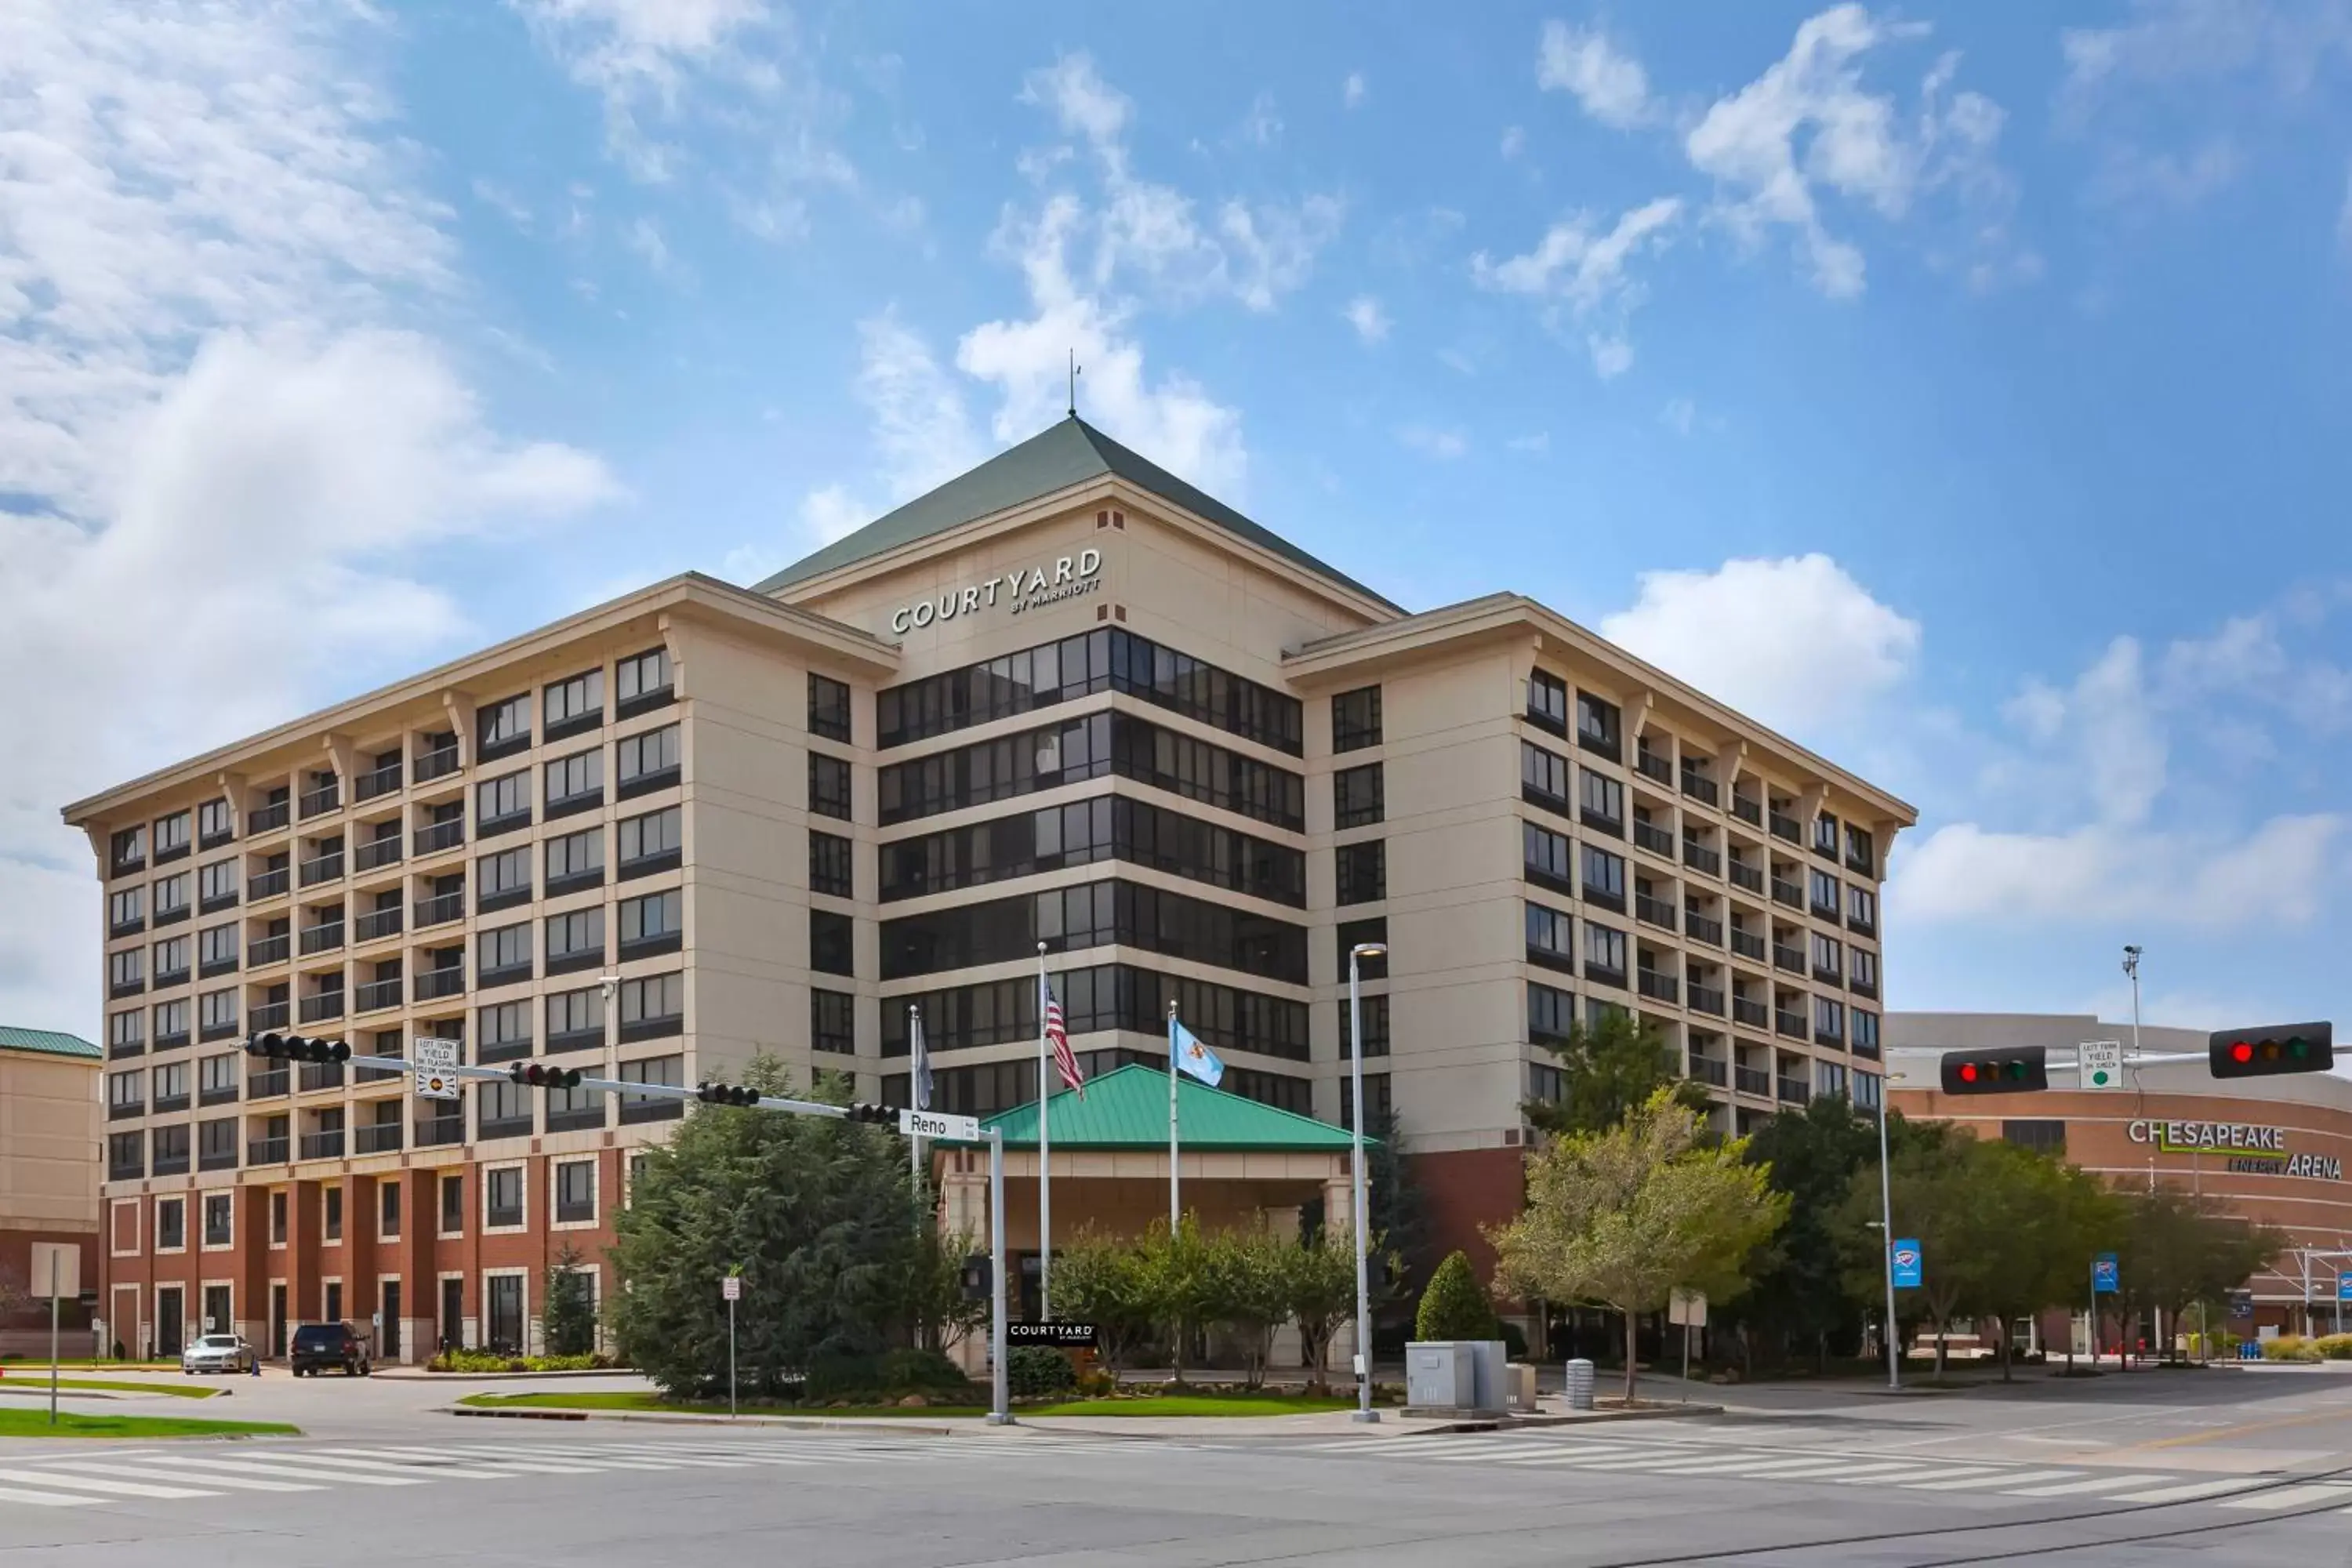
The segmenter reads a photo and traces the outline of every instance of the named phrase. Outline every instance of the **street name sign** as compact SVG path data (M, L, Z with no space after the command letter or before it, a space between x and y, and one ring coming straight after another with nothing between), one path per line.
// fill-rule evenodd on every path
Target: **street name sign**
M2110 1090L2123 1088L2122 1059L2122 1043L2119 1039L2079 1042L2077 1048L2079 1085L2082 1089Z
M975 1117L902 1109L899 1112L898 1128L902 1134L935 1139L978 1142L982 1137L979 1120Z
M409 1042L415 1096L441 1100L456 1100L462 1098L459 1081L454 1070L458 1066L463 1042L436 1037L415 1037Z

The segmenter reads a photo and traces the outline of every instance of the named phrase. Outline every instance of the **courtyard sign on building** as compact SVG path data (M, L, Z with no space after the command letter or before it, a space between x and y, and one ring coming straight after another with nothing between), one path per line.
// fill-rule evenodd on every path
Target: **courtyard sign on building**
M1004 605L1013 615L1096 591L1100 586L1101 551L1091 547L1055 559L1049 566L1033 564L898 607L890 616L890 629L898 635Z
M2287 1151L2284 1130L2278 1127L2224 1122L2132 1121L2126 1130L2130 1141L2169 1153L2215 1153L2227 1156L2225 1168L2231 1173L2288 1175L2342 1181L2340 1158Z

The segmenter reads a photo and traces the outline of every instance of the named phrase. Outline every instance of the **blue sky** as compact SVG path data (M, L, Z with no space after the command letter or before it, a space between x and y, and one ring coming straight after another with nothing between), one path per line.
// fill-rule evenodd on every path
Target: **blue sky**
M1888 894L1889 992L1895 1006L2119 1010L2119 944L2143 943L2150 1018L2193 1025L2339 1011L2352 580L2340 510L2352 283L2352 5L1483 6L1443 25L1423 6L788 6L780 0L605 0L85 8L34 0L0 18L0 578L12 589L5 720L24 742L0 785L0 1018L94 1029L96 903L87 848L55 825L61 801L688 566L748 580L1045 424L1060 411L1069 348L1094 421L1414 608L1506 587L1529 592L1902 793L1922 808Z

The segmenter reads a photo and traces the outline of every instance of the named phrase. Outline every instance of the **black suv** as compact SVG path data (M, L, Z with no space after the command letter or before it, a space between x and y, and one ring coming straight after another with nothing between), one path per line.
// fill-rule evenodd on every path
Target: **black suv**
M348 1323L301 1324L295 1331L290 1347L289 1363L293 1375L313 1374L324 1368L339 1368L347 1375L367 1376L371 1369L367 1346Z

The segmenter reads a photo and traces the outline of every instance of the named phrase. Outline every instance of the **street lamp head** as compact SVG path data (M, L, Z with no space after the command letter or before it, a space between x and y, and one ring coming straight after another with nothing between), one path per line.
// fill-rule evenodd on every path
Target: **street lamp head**
M1365 942L1355 945L1350 951L1350 959L1362 960L1385 956L1388 951L1384 943L1375 942Z

